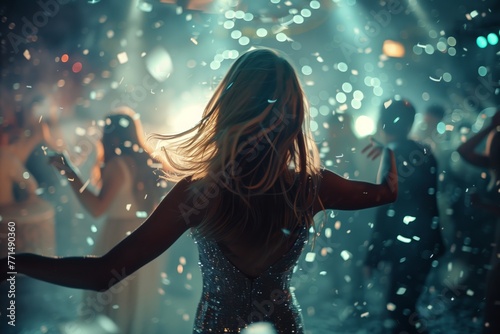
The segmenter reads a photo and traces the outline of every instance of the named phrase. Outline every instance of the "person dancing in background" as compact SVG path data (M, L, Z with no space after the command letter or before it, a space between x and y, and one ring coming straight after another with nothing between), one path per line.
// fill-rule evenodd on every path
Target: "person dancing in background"
M167 179L178 182L142 225L102 256L57 258L44 257L32 254L17 254L16 271L35 278L70 287L100 291L109 289L164 252L187 230L191 229L198 246L203 280L203 289L192 333L238 333L250 323L269 321L280 334L304 333L302 318L290 284L293 269L304 246L315 214L327 209L355 210L389 203L397 198L397 170L392 150L371 146L370 153L382 151L380 184L349 180L320 167L318 152L309 129L307 102L296 72L289 62L278 51L263 48L247 51L235 61L207 104L201 121L191 129L177 135L154 137L170 143L162 148L171 171L165 175ZM119 162L109 162L103 178L119 172ZM102 196L118 197L116 190L113 196L106 191ZM76 178L75 173L67 169L70 178ZM76 180L75 189L82 187L81 181ZM99 198L86 195L90 198L97 203ZM7 266L5 258L0 265Z
M437 186L437 170L436 161L430 149L408 138L415 116L415 109L408 100L389 100L381 106L378 124L379 132L386 145L394 151L397 160L399 196L395 202L377 209L373 230L365 263L365 268L369 277L372 269L379 268L379 265L389 265L389 289L387 298L389 317L393 322L392 333L397 334L426 333L425 325L421 322L416 307L418 299L423 291L427 276L431 269L432 263L445 251L439 224L439 216L436 198Z
M457 151L464 160L477 167L489 169L490 173L490 182L488 186L488 196L484 198L479 198L476 196L472 196L473 203L472 204L480 208L484 208L498 217L496 227L495 240L491 260L491 268L488 274L486 289L486 301L484 313L484 324L483 333L488 334L500 333L500 284L500 194L500 110L493 116L491 123L458 147ZM477 148L486 138L486 146L484 154L475 152Z
M51 163L67 177L72 188L87 211L95 217L106 215L106 219L93 251L95 255L102 256L138 227L147 215L151 213L159 202L163 193L161 188L157 186L158 178L153 172L153 160L150 156L142 138L142 127L136 114L129 108L121 107L105 118L102 139L103 157L99 183L101 187L97 196L87 188L89 182L84 182L78 174L77 170L65 155L57 155L51 158ZM83 308L79 311L83 319L91 318L97 313L104 314L114 321L122 333L149 333L155 327L151 320L155 314L159 301L159 296L155 287L160 287L160 275L162 263L157 260L149 264L131 277L108 296L92 293L84 293Z

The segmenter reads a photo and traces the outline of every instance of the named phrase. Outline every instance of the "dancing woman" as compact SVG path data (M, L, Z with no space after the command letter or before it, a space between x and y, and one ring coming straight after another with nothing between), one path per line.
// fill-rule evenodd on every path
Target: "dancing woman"
M316 213L326 209L354 210L386 204L397 198L397 174L394 156L390 150L383 149L380 169L382 183L376 184L347 180L328 170L320 169L318 153L309 131L307 103L295 70L281 54L271 49L255 49L245 53L233 64L207 104L201 121L192 129L178 135L155 137L167 141L163 150L171 172L165 177L178 182L155 210L139 228L105 254L97 257L50 258L31 254L18 255L16 264L18 272L43 280L70 287L100 291L108 289L163 253L187 230L191 230L198 245L203 282L203 290L194 325L193 333L237 333L249 323L263 321L271 322L279 333L304 333L302 320L297 303L290 288L291 273L305 244ZM378 152L379 148L373 147L369 154Z
M486 302L484 314L484 324L483 333L486 334L500 333L500 284L500 193L500 110L493 117L490 124L470 138L456 150L467 162L478 167L488 169L490 176L490 182L488 186L488 195L484 198L479 198L473 195L473 204L490 212L497 217L495 240L491 258L491 269L488 273L486 291ZM480 153L476 151L477 147L486 139L486 145L484 153Z
M127 107L120 107L105 118L101 142L103 151L101 164L100 177L96 182L101 186L97 195L88 189L78 174L78 171L64 155L58 155L50 159L52 164L68 177L69 183L83 206L95 217L104 216L106 217L93 250L94 255L101 256L105 254L141 224L146 216L152 212L161 199L162 189L157 186L158 176L153 173L153 160L148 153L142 135L142 127L137 114ZM157 260L147 265L106 295L90 291L84 294L80 315L83 320L91 320L98 314L104 314L114 321L122 333L146 333L152 331L155 325L151 320L160 302L156 287L160 286L161 263Z

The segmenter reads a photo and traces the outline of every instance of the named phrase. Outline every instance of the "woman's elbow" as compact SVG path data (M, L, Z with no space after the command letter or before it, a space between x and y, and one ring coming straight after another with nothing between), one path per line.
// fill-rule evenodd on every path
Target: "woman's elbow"
M385 182L384 186L383 197L385 202L387 202L383 204L387 204L392 203L396 201L398 196L398 179L396 178L390 178Z
M391 191L389 195L388 202L391 203L395 202L397 200L398 196L398 190L396 186L396 189Z
M394 202L397 200L398 196L398 188L397 184L388 184L385 191L382 196L381 205L389 204Z

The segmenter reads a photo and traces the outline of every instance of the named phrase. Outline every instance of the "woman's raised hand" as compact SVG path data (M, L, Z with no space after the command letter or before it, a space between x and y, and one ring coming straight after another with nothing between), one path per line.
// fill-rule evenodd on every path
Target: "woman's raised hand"
M382 154L384 147L384 145L376 140L372 137L370 138L370 142L361 152L361 153L365 153L368 151L367 157L372 159L370 160L374 160L377 158Z

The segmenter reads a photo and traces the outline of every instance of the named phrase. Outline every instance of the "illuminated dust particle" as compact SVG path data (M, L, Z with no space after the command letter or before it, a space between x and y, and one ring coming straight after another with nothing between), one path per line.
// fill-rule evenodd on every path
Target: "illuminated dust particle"
M403 218L403 222L408 225L411 221L412 222L416 220L416 217L410 216L406 216Z
M352 256L352 254L346 250L343 250L340 254L340 255L344 261L345 261L349 260Z
M412 239L399 235L397 237L398 242L399 241L405 243L409 243L413 240Z
M327 256L328 252L328 248L324 247L321 249L321 256Z
M308 252L306 255L305 260L307 262L314 262L314 261L316 254L312 252Z
M90 179L88 179L82 186L79 190L79 193L83 193L85 189L86 189L90 182Z
M143 211L137 211L136 213L136 217L139 218L147 218L147 212Z
M31 56L29 50L26 49L23 53L23 56L28 60L32 59L31 58Z
M123 64L128 62L128 56L126 52L122 52L118 54L117 53L117 58L120 64Z
M88 237L87 237L86 241L89 246L93 246L94 244L94 242L92 238Z
M75 73L79 73L82 70L83 66L81 62L77 62L75 63L74 63L72 67L72 71Z

